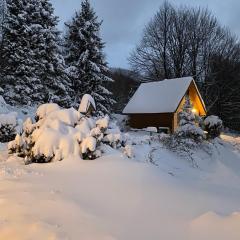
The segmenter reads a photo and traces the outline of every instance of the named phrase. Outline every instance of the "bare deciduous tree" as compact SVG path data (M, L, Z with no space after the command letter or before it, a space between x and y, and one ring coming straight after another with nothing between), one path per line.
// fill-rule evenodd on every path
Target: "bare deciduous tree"
M185 75L192 75L198 80L202 79L204 74L203 73L207 71L207 57L210 57L219 44L219 41L223 36L222 32L215 17L206 9L197 8L199 9L184 7L177 8L165 1L157 13L144 30L143 38L138 46L132 53L129 60L133 69L141 73L146 77L152 79L157 79L175 77L181 77Z

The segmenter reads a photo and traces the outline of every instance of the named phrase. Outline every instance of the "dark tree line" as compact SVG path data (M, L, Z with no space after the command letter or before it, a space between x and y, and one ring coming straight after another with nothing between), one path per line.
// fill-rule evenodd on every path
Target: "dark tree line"
M143 37L138 45L131 55L129 60L133 70L143 75L146 81L158 80L186 76L193 76L197 83L205 100L209 113L219 115L229 127L235 122L236 127L240 129L240 98L237 93L240 89L240 48L239 39L226 28L221 26L217 20L208 9L185 7L177 7L165 1L158 11L144 30Z
M127 104L129 100L133 95L140 84L139 80L139 76L128 70L118 68L120 69L111 69L110 73L109 74L110 78L114 79L114 82L110 82L107 84L107 88L112 92L115 98L114 98L116 102L113 105L113 112L121 114L123 109Z
M99 111L103 113L109 112L114 102L111 97L111 92L106 89L106 82L113 81L107 75L108 69L103 50L105 45L100 37L101 20L99 22L96 14L90 4L89 0L83 0L81 4L81 8L67 25L67 29L63 40L60 32L57 28L59 18L54 15L54 9L49 0L0 0L0 85L4 90L4 98L9 104L16 105L36 105L47 102L54 102L65 107L74 106L78 105L82 96L87 93L92 95L96 100Z

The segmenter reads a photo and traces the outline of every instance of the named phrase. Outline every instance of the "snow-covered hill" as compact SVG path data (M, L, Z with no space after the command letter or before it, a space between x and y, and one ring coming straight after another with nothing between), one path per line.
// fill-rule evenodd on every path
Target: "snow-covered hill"
M142 143L138 142L135 146L135 159L128 159L119 152L114 150L106 149L107 154L96 161L85 161L78 159L69 159L59 162L41 165L33 164L25 166L20 158L8 157L5 145L1 145L0 169L0 240L8 239L17 240L37 239L110 240L134 240L158 239L175 240L201 240L205 239L220 240L240 240L240 167L239 140L231 136L223 136L223 140L214 142L208 150L199 150L193 157L195 165L188 159L179 157L160 146L151 145L144 143L144 136L138 136L132 133L136 143L141 138Z

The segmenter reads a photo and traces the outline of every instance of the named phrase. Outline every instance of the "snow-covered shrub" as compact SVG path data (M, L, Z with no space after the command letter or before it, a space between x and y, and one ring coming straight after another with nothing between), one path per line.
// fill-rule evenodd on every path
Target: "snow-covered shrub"
M132 145L126 145L124 148L123 153L129 158L134 158L135 154L134 153L134 149Z
M23 147L24 143L22 140L21 136L18 134L17 134L14 141L9 142L8 147L9 152L12 153L20 153Z
M204 120L204 126L205 130L209 133L207 135L209 139L213 139L220 136L221 132L223 128L223 123L221 119L217 116L212 115L208 117Z
M83 159L94 159L101 156L102 153L101 148L102 144L107 144L113 147L117 147L121 138L118 132L119 136L109 134L117 134L117 130L112 127L108 116L97 119L91 118L84 115L72 108L68 109L62 109L54 104L43 104L37 110L36 117L37 121L34 122L29 118L24 122L22 134L16 136L15 140L9 143L8 148L10 153L16 153L20 156L25 158L25 163L38 162L46 162L62 160L70 156L77 156Z
M110 121L109 116L106 115L105 117L100 119L96 121L96 126L100 128L98 129L105 130L106 130L109 124L109 119Z
M89 136L83 140L81 144L81 148L82 158L84 159L93 160L99 157L101 157L102 153L101 150L97 149L97 147L99 143L95 137Z
M114 114L112 115L113 119L119 127L122 132L128 132L130 130L129 121L129 116L125 115L118 114Z
M203 130L199 127L197 119L192 112L192 106L190 102L189 98L187 98L182 110L179 114L179 126L175 133L171 135L163 134L160 136L160 140L166 147L172 151L177 153L178 155L188 159L192 162L193 166L195 166L195 164L194 160L192 156L196 149L202 143L205 138L205 134Z
M13 112L6 114L0 114L0 142L2 142L2 143L11 141L15 138L17 133L16 129L17 125L17 113Z
M203 130L198 126L198 123L196 118L192 111L192 106L189 98L186 98L186 100L182 110L179 114L179 126L174 135L175 135L176 138L194 140L194 142L200 142L205 138L205 134Z
M57 104L53 103L48 103L50 104L43 104L39 106L36 112L35 117L36 121L37 121L44 118L49 114L52 112L59 110L60 110L60 108Z
M185 124L185 125L179 127L176 131L175 136L180 138L187 139L191 139L195 141L196 142L201 142L205 137L204 131L199 127L196 125L189 124Z
M103 142L109 144L111 147L116 148L121 146L121 139L122 141L121 135L120 133L116 133L116 134L111 133L109 134L108 134L104 137Z
M104 143L110 146L115 149L117 149L125 146L126 143L124 135L122 134L117 122L114 120L110 121L109 119L109 124L107 129L106 130L104 135L103 142ZM103 124L103 122L101 123ZM103 127L103 125L101 126Z

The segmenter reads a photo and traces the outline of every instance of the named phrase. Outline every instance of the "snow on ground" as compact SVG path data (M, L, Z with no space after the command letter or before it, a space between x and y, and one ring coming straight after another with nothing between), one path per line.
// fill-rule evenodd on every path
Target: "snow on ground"
M135 132L130 132L128 136L131 140L134 148L135 158L130 160L118 151L107 148L104 156L94 161L85 161L75 158L53 163L24 165L21 159L14 157L8 157L5 144L0 146L0 240L58 239L87 240L144 240L148 239L155 240L163 239L170 240L203 240L207 239L218 240L240 240L240 161L239 150L240 142L230 135L221 137L225 140L214 141L209 149L198 150L194 155L195 166L187 159L181 158L170 152L159 144L149 141L151 133Z

